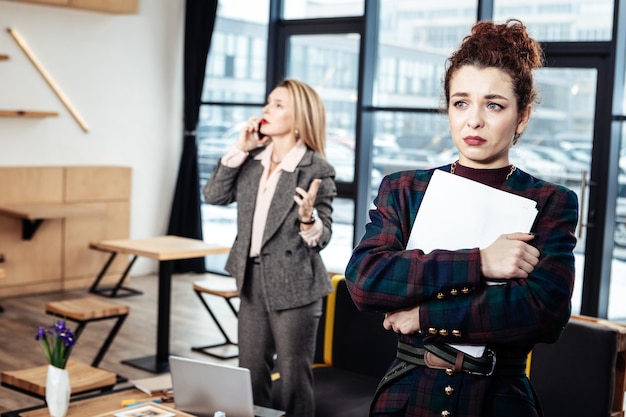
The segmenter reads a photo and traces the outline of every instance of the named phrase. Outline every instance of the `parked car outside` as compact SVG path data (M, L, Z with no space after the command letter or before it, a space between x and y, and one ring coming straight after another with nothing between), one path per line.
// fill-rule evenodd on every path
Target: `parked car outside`
M525 149L521 147L512 147L510 154L510 159L511 163L532 175L544 180L559 183L563 183L567 176L567 173L565 167L559 163L553 162L542 157L538 154L529 149Z
M401 150L394 150L383 152L373 157L373 162L374 168L378 170L382 175L386 175L395 172L406 170L428 169L438 167L436 154L432 151L419 149L403 149Z
M353 182L354 178L355 154L353 149L342 143L329 140L326 145L326 149L327 159L335 169L336 173L335 181L349 182Z
M400 150L399 146L394 135L390 134L379 134L374 137L373 145L374 143L373 150L373 155L377 155L382 153Z
M204 183L209 177L219 160L236 141L244 122L231 127L220 136L207 136L202 138L198 137L198 158L199 174L201 182ZM355 158L354 149L354 138L350 139L349 135L345 134L341 131L333 130L329 130L326 146L327 157L336 170L336 181L353 182Z
M582 172L585 171L589 172L590 168L589 164L584 162L579 159L575 159L570 157L564 149L545 146L533 146L531 150L545 160L559 164L565 168L565 175L563 183L564 185L568 185L581 183L582 177Z
M218 136L202 136L198 135L197 143L198 149L198 162L199 176L202 184L207 180L214 169L218 161L236 141L240 131L245 122L229 127Z
M197 141L201 142L207 139L216 138L220 138L230 129L231 125L226 123L212 122L203 123L202 121L197 125L196 133Z
M626 198L620 197L617 199L616 212L615 226L614 235L614 241L615 245L614 252L613 256L618 259L626 260Z

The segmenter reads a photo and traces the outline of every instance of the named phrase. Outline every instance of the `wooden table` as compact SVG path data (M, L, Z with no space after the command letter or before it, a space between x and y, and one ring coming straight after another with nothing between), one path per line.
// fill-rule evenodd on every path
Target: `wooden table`
M47 219L64 219L70 217L76 217L100 215L106 211L102 208L99 208L77 204L49 203L27 203L23 204L6 204L0 205L0 215L18 219L22 221L22 238L25 240L30 240L42 222Z
M173 271L173 261L177 260L203 257L207 255L228 253L231 248L206 244L201 240L175 236L160 236L155 238L141 239L107 240L92 243L92 247L102 250L109 251L113 254L124 254L151 258L159 261L158 311L157 328L156 355L121 361L124 363L154 373L169 372L169 343L171 291L171 279Z
M80 417L91 416L106 417L111 416L122 408L122 401L133 399L140 401L146 401L150 399L148 395L141 391L134 388L127 388L106 393L94 395L75 400L70 403L66 417ZM27 408L26 409L7 412L2 414L2 417L49 417L48 408L44 405ZM181 411L176 411L176 416L185 416L194 417ZM163 403L164 407L175 408L175 403Z

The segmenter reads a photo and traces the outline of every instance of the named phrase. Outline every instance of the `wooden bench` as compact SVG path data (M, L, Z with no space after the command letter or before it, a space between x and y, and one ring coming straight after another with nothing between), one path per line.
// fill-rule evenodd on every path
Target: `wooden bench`
M116 374L111 372L77 362L70 359L67 364L66 369L68 370L72 395L98 390L106 391L111 390L117 381ZM35 367L20 370L8 371L3 371L1 377L3 386L14 389L20 392L44 399L48 365Z

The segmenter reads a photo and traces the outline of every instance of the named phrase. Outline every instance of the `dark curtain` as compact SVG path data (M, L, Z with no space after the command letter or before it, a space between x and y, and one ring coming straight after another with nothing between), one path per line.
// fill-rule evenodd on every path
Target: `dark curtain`
M197 156L197 147L195 130L198 122L206 63L215 22L218 0L187 0L185 17L184 52L184 125L183 148L168 228L168 234L192 238L203 239L201 211L201 202ZM205 272L205 262L204 258L199 258L175 261L174 272L190 272L201 273Z

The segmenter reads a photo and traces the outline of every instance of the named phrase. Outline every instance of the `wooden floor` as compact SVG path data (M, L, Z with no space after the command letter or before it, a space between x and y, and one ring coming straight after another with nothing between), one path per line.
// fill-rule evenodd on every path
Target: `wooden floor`
M45 314L45 303L52 301L88 295L85 289L76 291L0 299L0 304L5 310L0 316L0 371L19 369L47 364L44 354L35 338L39 326L49 326L55 318ZM105 300L130 306L130 314L99 367L114 372L131 380L152 376L153 374L121 363L122 360L151 355L156 352L157 276L130 277L127 281L127 286L143 291L144 294ZM170 353L190 357L233 365L237 365L237 359L221 360L191 350L191 346L198 346L224 340L192 288L193 281L211 278L212 274L176 274L172 281L171 323L170 330ZM90 364L111 326L111 321L88 323L72 353L72 359ZM43 404L43 401L4 387L0 387L0 412ZM236 339L236 319L223 299L210 296L209 303L223 323L232 341ZM128 381L118 387L129 385Z

